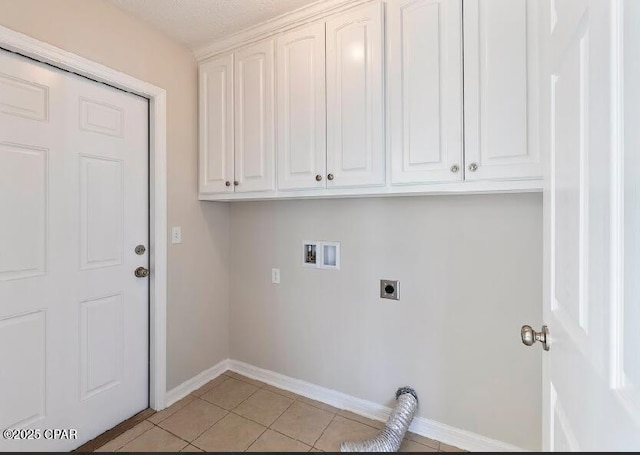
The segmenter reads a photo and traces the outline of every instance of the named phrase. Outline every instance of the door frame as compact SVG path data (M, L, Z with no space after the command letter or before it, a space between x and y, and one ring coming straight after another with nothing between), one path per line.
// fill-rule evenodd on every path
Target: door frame
M167 294L167 184L166 157L166 90L108 67L10 29L0 25L0 48L17 53L36 60L136 94L148 99L150 103L149 134L149 180L150 266L150 270L149 343L149 360L150 364L149 379L149 406L158 411L166 408L166 316Z

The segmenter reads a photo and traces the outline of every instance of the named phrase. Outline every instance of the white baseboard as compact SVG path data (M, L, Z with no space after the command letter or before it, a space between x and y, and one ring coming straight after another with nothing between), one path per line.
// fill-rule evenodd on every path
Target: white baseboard
M183 398L226 371L230 369L229 365L230 361L229 359L225 359L212 367L202 372L169 391L166 393L166 403L167 407Z
M227 364L229 369L246 376L315 400L323 402L338 408L347 410L371 419L385 422L390 415L391 409L385 406L313 384L302 380L296 379L271 371L260 368L235 360L229 360ZM416 416L409 429L415 433L469 451L494 452L504 452L525 451L522 448L467 431L463 430L422 417Z
M250 365L240 361L226 359L167 392L167 406L171 405L189 394L216 377L228 370L234 371L243 375L315 400L323 402L340 409L344 409L374 420L385 422L391 413L391 409L383 405L379 404L274 372ZM468 451L491 452L512 452L525 451L519 447L422 417L415 416L409 430L415 433Z

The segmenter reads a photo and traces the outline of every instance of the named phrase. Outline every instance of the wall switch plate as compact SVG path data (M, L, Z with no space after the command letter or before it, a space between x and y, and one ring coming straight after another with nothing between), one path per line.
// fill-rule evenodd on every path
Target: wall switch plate
M172 227L171 236L171 240L172 244L180 244L182 240L181 229L181 227L177 226L179 227Z
M399 300L399 280L389 280L381 279L380 282L380 298L396 300Z
M280 269L276 268L272 268L272 283L275 284L280 284Z

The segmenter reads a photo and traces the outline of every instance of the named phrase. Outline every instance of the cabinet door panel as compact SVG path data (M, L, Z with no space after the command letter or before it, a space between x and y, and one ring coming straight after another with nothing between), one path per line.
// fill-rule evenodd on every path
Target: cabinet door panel
M303 189L324 188L325 184L326 143L325 74L325 24L321 22L293 31L279 37L277 41L277 71L276 75L278 91L277 100L278 128L278 189ZM321 176L322 180L316 181L316 175Z
M540 178L541 172L538 139L538 41L537 30L538 0L466 0L464 6L465 122L465 154L467 167L465 176L468 180Z
M235 57L235 180L239 183L235 188L235 192L266 191L274 189L275 154L274 149L274 43L272 39L242 49L236 52Z
M393 0L388 3L388 41L389 45L388 70L390 150L392 167L392 184L462 181L462 33L461 0Z
M200 126L199 191L204 194L233 192L233 185L226 186L226 182L233 182L234 176L233 90L233 55L229 55L201 64L199 70L199 94Z
M385 183L385 158L383 124L382 49L382 6L378 3L359 8L328 21L326 26L327 36L327 172L335 177L327 182L328 187L360 186L381 185Z

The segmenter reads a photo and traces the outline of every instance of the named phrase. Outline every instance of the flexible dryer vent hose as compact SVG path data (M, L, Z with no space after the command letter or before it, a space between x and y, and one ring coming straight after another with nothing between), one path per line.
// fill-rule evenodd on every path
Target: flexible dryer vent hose
M341 452L397 452L399 449L405 434L413 418L417 407L418 401L416 392L412 388L406 387L397 389L396 396L397 403L385 425L381 433L373 439L361 441L343 442L340 447Z

